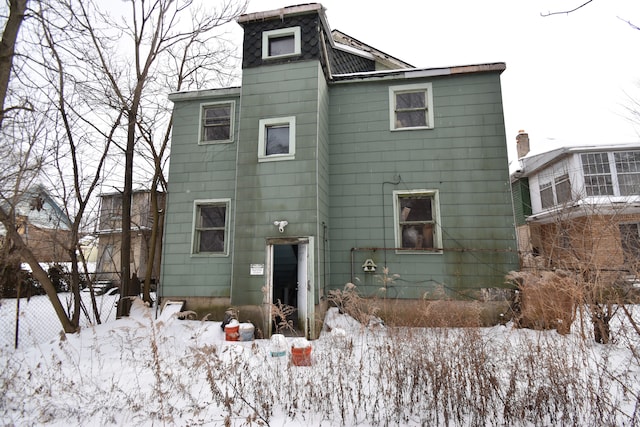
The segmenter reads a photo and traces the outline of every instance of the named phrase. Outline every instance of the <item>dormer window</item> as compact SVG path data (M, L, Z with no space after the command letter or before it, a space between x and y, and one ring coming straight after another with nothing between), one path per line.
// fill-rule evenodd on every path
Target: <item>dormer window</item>
M290 56L298 55L301 53L300 32L300 27L292 27L288 28L266 31L262 35L262 59L279 58Z

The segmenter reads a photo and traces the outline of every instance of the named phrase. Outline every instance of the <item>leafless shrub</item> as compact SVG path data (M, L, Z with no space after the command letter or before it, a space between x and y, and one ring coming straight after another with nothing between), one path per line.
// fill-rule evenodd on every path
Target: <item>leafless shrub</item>
M328 291L328 301L339 309L340 313L349 315L363 325L367 326L375 319L378 309L372 300L362 297L353 283L347 283L342 290L338 289Z
M519 291L517 295L519 308L515 321L518 326L535 329L555 329L562 334L568 334L575 318L576 308L583 298L582 288L576 282L575 278L566 272L560 271L525 271L523 272L510 272L506 279L517 284Z
M278 299L275 304L271 304L270 309L271 320L275 328L275 333L285 333L287 332L296 334L296 330L293 321L290 317L294 314L297 309L294 307L283 303Z

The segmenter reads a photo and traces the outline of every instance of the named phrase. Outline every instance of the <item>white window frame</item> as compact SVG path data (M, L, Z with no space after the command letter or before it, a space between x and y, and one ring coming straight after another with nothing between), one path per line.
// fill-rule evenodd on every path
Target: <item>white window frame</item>
M192 231L191 246L191 255L196 257L200 256L209 257L215 257L228 256L229 250L229 237L230 205L231 200L227 198L223 199L200 199L194 200L193 207ZM197 247L199 244L199 237L197 228L199 208L202 206L225 206L224 246L224 250L221 252L199 252Z
M301 31L299 26L293 27L264 31L262 34L262 59L284 58L301 54ZM293 52L281 55L269 55L269 43L271 39L279 38L288 36L293 36L294 42L294 50Z
M222 143L230 143L234 141L234 133L235 111L235 100L224 100L226 101L221 101L204 103L200 104L199 121L198 144L201 145L217 144ZM214 140L204 141L204 110L208 107L213 107L221 105L230 105L230 121L229 138L222 140Z
M295 116L291 116L287 117L282 117L263 119L259 120L258 153L258 161L263 162L289 160L295 159L296 137L296 120ZM277 126L279 125L288 125L289 129L289 152L284 154L278 154L266 155L266 144L267 128L271 126Z
M396 254L402 254L408 253L413 254L442 254L442 235L440 215L439 190L433 189L418 189L414 190L393 190L394 229L395 240ZM400 216L400 199L404 196L427 196L433 198L433 205L432 220L434 224L434 235L433 250L420 250L402 249L402 228Z
M390 129L392 131L402 131L413 130L434 129L433 96L432 83L421 83L419 84L392 86L389 87L389 107ZM396 127L396 94L405 92L425 92L426 112L426 126L404 127Z

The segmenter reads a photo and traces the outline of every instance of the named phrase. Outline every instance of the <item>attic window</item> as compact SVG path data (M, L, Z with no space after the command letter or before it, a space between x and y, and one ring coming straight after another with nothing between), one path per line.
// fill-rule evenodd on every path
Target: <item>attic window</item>
M279 29L262 32L262 59L278 58L297 55L301 54L300 27L291 27L289 28Z
M433 112L432 87L431 83L426 83L422 84L394 86L389 88L390 130L430 129L434 127L433 122Z

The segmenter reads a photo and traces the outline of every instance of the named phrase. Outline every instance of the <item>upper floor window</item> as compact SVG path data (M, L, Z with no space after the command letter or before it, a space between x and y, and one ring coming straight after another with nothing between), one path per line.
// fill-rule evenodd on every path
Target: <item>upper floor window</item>
M581 156L582 160L586 194L589 196L610 195L614 195L613 185L608 153L586 153Z
M540 184L540 188L541 204L543 209L549 208L573 200L571 184L568 173L564 173L554 177Z
M396 247L409 250L414 249L418 250L430 249L439 254L442 247L439 216L439 207L438 192L434 190L412 190L408 191L394 191L394 215L396 227L395 233Z
M640 194L640 151L636 151L632 152L614 152L615 165L617 173L618 184L620 193L623 196Z
M194 203L194 218L192 254L215 254L226 255L228 244L228 217L229 199L222 199L220 200L196 200Z
M581 155L582 164L585 183L586 196L621 196L640 195L640 151L625 151L623 152L611 152L585 153Z
M432 83L425 83L423 84L393 86L389 88L390 130L429 129L434 127L432 87Z
M258 157L259 162L283 160L290 160L295 158L295 116L289 117L273 118L260 120L259 126Z
M301 53L300 31L300 27L292 27L288 28L272 30L263 32L262 37L262 59L276 58L297 55Z
M235 102L231 101L229 102L222 102L202 105L201 110L201 120L200 143L212 143L229 142L233 141L233 118L235 106Z

